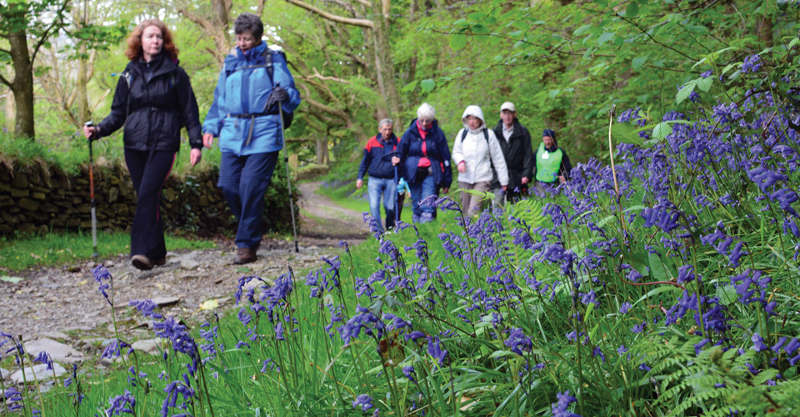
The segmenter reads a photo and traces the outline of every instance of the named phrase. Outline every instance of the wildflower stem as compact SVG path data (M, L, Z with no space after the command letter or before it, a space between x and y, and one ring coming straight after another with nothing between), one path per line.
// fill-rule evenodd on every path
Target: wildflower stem
M612 135L612 129L616 104L612 104L610 112L610 117L608 133L608 141L610 160L616 200L617 216L621 228L624 233L623 236L623 241L625 241L628 235L624 219L624 213L621 207L621 198L617 176L614 161L614 157Z

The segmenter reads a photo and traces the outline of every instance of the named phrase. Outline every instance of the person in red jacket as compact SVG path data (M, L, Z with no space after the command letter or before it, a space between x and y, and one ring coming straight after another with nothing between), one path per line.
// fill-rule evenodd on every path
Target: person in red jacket
M389 119L384 119L379 122L378 134L369 139L365 147L361 164L358 173L358 178L355 186L360 189L363 185L363 176L368 172L368 189L370 212L376 223L379 232L385 231L381 225L380 202L382 196L385 214L385 230L394 229L396 210L395 210L397 195L395 177L395 167L391 158L396 155L398 141L393 132L393 121Z

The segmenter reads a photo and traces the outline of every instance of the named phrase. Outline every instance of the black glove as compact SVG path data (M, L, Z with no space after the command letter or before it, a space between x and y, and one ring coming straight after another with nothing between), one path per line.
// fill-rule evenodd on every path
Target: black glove
M267 100L267 108L271 108L276 103L280 103L288 100L289 96L288 92L280 86L274 87Z

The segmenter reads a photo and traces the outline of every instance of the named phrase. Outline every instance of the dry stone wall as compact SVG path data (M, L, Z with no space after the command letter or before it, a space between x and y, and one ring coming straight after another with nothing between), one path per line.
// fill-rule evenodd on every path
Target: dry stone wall
M82 166L77 174L68 174L59 167L39 160L27 163L3 161L0 165L0 235L37 232L91 230L88 166ZM236 222L216 185L219 169L213 165L204 168L193 170L191 174L182 176L171 175L167 178L163 192L161 211L168 229L176 229L203 237L235 232ZM135 193L126 167L119 162L94 166L95 195L98 230L125 230L129 228L135 209ZM266 207L264 215L267 231L287 232L291 227L291 222L284 167L281 163L277 168L265 199Z

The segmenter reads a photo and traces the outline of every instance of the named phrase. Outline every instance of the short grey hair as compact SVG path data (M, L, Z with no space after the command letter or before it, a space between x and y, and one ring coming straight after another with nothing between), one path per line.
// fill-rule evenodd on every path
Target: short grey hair
M263 23L259 17L252 13L241 13L236 19L234 23L234 30L235 34L242 34L246 32L250 32L256 41L260 40L263 36L264 28Z
M388 125L394 126L393 125L393 120L388 118L386 118L379 121L378 127L379 131L383 126Z
M427 103L422 103L417 110L417 118L435 119L435 111L434 107Z

